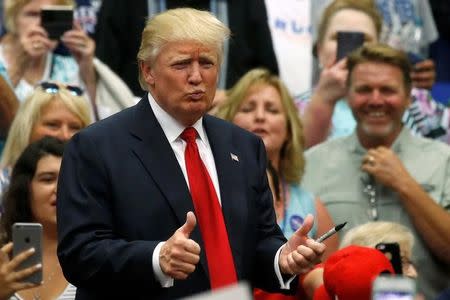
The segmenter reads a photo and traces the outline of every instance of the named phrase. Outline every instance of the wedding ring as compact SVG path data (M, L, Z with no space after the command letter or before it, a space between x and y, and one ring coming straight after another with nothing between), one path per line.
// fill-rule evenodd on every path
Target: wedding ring
M368 161L370 165L373 165L375 160L373 156L368 156Z
M32 44L32 48L35 50L40 48L40 46L38 42L33 42Z

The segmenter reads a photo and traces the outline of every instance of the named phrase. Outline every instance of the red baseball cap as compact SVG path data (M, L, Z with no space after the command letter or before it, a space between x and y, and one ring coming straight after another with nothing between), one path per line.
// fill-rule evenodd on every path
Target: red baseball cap
M333 253L327 260L324 265L324 272L323 274L324 284L317 289L314 294L314 300L332 300L336 299L343 300L371 300L372 283L376 277L382 273L387 273L394 274L393 268L390 262L383 253L373 248L357 246L349 246Z

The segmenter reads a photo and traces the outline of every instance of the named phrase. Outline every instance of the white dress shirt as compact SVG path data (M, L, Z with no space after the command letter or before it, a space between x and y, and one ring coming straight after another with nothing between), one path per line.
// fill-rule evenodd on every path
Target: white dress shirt
M186 182L189 188L189 182L185 164L184 151L185 153L186 143L180 136L186 127L182 125L174 118L162 109L149 92L148 95L149 103L153 111L156 118L172 148L185 178ZM201 117L193 126L198 133L196 140L200 156L207 170L215 188L218 199L221 205L220 190L214 157L208 139L203 126ZM152 262L154 273L162 287L171 287L174 283L173 279L162 272L159 261L159 256L161 248L165 242L160 242L154 249L152 257ZM282 289L289 289L290 283L296 277L294 276L286 282L282 278L278 263L279 257L282 247L281 247L275 256L274 261L274 269Z

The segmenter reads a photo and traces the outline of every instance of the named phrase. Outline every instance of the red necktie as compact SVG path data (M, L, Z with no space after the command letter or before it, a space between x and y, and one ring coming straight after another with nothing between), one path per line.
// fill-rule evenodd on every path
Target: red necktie
M180 136L187 143L185 151L185 161L189 183L191 196L193 200L197 220L204 243L210 279L211 288L213 289L232 284L237 282L236 273L228 237L220 204L212 182L207 170L200 157L196 142L197 132L193 127L187 127Z

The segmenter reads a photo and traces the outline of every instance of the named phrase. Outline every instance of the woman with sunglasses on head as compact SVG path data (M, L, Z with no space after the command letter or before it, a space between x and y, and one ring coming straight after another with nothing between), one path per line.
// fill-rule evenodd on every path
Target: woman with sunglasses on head
M91 123L91 116L89 107L79 88L72 86L66 86L61 84L45 82L38 86L32 94L21 104L11 125L0 162L0 198L9 181L9 174L17 159L28 144L40 139L45 136L51 136L59 138L60 140L67 141L74 134Z
M11 184L5 195L5 210L2 216L0 229L2 244L0 251L0 300L24 300L35 299L45 300L49 299L70 300L75 298L76 288L67 282L63 274L57 257L56 198L57 181L61 164L64 146L64 142L52 137L46 137L30 144L22 153L12 171ZM36 265L22 270L18 265L31 254L26 250L11 259L12 249L12 237L11 226L17 222L36 222L41 224L43 229L42 240L42 266ZM25 283L26 277L41 269L43 273L43 282L39 285Z
M7 33L0 42L0 69L7 69L1 75L7 79L13 87L19 100L24 100L32 91L34 86L41 81L55 81L82 86L86 91L86 98L90 102L95 120L101 119L134 104L133 95L124 82L104 64L94 57L95 43L81 28L77 23L60 37L51 39L41 21L41 9L47 5L66 5L73 6L73 0L5 0L4 4Z

